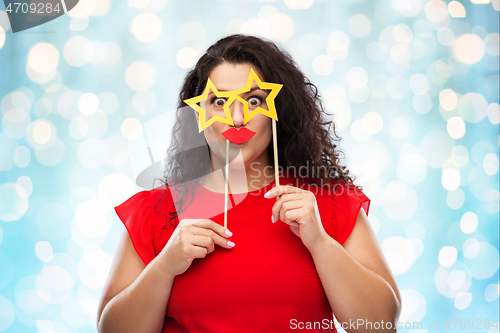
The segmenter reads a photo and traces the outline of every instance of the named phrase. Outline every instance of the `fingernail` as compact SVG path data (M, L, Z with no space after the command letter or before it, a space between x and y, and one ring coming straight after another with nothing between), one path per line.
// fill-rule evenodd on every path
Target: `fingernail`
M232 232L227 229L226 228L225 233L226 235L230 237L231 236L233 235Z
M228 246L233 247L235 246L235 243L231 242L233 241L228 241L227 245L228 243Z
M271 191L269 191L263 195L265 196L263 197L267 198L271 193Z
M272 223L275 223L274 216L272 214Z

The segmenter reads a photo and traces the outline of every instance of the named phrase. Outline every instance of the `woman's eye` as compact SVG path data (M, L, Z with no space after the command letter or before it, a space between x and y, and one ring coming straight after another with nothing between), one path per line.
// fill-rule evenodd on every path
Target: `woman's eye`
M225 102L226 104L226 99L224 98L215 98L212 103L216 106L220 107L224 106Z
M250 98L249 97L248 104L249 102L249 106L255 107L261 104L262 103L262 99L260 97L254 96Z

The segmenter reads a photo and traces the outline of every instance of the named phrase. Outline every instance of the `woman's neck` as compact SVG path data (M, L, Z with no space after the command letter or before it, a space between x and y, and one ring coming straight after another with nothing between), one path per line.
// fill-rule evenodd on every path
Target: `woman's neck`
M274 167L270 163L269 159L266 152L257 159L249 163L245 162L240 151L237 157L230 161L228 174L229 192L235 194L248 192L257 190L264 187L273 181L275 177ZM226 163L218 158L212 158L212 173L206 176L202 185L213 192L224 193L225 187L225 181ZM214 157L215 154L210 154Z

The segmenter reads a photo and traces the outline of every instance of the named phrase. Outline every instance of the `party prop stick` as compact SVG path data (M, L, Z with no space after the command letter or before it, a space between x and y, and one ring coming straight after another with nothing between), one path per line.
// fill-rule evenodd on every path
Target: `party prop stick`
M276 120L272 118L272 122L273 142L274 159L275 175L275 181L276 179L275 185L279 187L279 167L277 149L277 137ZM277 196L276 199L279 199L280 196Z
M225 175L225 199L224 218L224 227L227 228L227 216L228 196L228 182L229 162L229 140L226 140L226 156Z

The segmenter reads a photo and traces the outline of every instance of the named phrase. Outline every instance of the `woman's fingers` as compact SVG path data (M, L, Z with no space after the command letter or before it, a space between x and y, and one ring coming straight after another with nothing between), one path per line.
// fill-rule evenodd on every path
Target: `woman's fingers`
M228 229L223 227L223 226L218 224L211 220L205 219L192 223L191 225L198 227L212 230L218 234L222 237L227 238L225 237L230 237L232 234Z
M204 236L193 235L190 240L191 244L195 246L196 247L202 247L206 249L207 250L207 254L213 252L215 248L215 245L213 239L208 237Z
M234 243L226 239L227 235L225 235L225 237L220 236L218 233L211 229L207 229L199 227L193 226L191 230L192 234L196 237L201 237L205 239L206 241L211 243L211 245L216 244L222 247L229 249L233 247L234 247ZM205 246L204 245L200 245L192 243L195 245L201 246ZM213 251L212 249L209 253Z
M295 221L296 217L296 214L292 211L299 209L303 207L303 203L302 202L298 200L293 200L295 201L287 201L282 204L282 207L279 213L280 213L280 220L286 223L286 224L290 224L291 222Z
M264 195L265 198L272 198L285 194L297 193L304 192L304 190L297 187L292 186L288 185L280 185L282 186L277 186L273 188L266 193Z
M281 211L282 211L282 207L285 202L297 201L301 199L302 199L303 195L296 193L292 193L290 194L282 195L275 203L273 206L272 210L272 214L273 222L277 222L280 218L283 222L284 220Z

